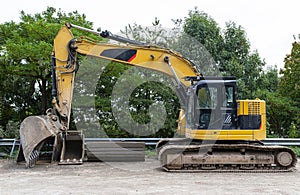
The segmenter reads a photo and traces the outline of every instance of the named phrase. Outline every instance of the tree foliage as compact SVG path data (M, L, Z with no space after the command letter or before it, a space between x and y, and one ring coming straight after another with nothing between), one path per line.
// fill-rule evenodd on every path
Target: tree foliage
M31 15L21 11L20 16L20 22L16 23L12 21L0 24L0 50L1 55L0 60L1 84L2 90L0 95L2 100L0 106L0 124L5 132L7 129L7 125L10 120L19 122L29 115L35 115L44 114L46 109L51 106L50 96L51 92L50 75L51 71L50 58L54 37L62 25L66 22L70 22L87 27L92 27L92 22L87 21L85 14L80 14L76 11L68 13L56 9L52 7L48 7L44 12Z
M284 69L280 71L281 75L282 73L283 75L280 81L280 90L281 94L283 94L293 99L298 106L300 106L300 80L299 82L300 74L300 44L296 42L295 41L292 45L292 47L291 54L287 55L286 59L285 57L285 62Z
M168 137L173 136L176 125L176 118L179 106L178 100L173 90L158 82L145 82L138 86L132 91L128 100L124 96L121 91L121 95L115 102L112 98L112 95L115 85L122 85L124 89L129 89L130 87L125 85L133 85L139 82L143 78L145 71L138 68L137 70L133 69L133 73L130 73L128 78L123 76L124 71L128 71L128 67L121 64L112 63L108 66L101 76L97 89L97 98L96 105L99 115L101 126L109 137ZM146 125L155 123L155 117L159 117L160 113L154 113L159 115L157 116L152 116L149 110L152 104L162 103L167 113L166 119L160 129L156 129L151 125ZM116 116L124 117L129 113L132 118L133 122L139 124L141 128L130 128L130 124L127 120L125 127L121 125L116 120ZM150 75L157 78L159 81L159 76L155 75ZM111 74L113 74L113 80L109 79ZM110 82L106 82L104 81L110 80ZM118 114L115 113L117 110Z
M300 110L299 107L295 106L293 100L288 97L284 96L283 96L277 92L273 93L272 93L267 92L265 101L266 100L268 104L267 106L267 110L269 127L269 135L277 137L289 137L293 138L296 137L300 137L299 126L299 114Z
M222 75L229 76L236 76L238 84L239 98L254 98L259 87L257 83L262 73L262 69L265 63L260 57L257 51L251 52L250 49L250 43L242 26L238 25L233 22L227 22L224 29L221 29L214 19L204 12L200 12L197 8L189 12L189 16L184 21L183 28L184 32L193 37L202 44L211 55ZM206 66L212 66L209 64L201 65L205 75L210 75L209 70L206 74L205 70L211 68Z
M284 69L280 70L280 72L283 76L279 79L279 86L278 90L280 95L278 98L285 100L284 103L285 108L283 108L289 112L285 112L287 116L286 121L288 121L287 125L283 126L283 130L285 130L290 137L300 137L300 83L299 79L300 75L300 43L294 42L292 45L291 53L286 56L285 61ZM279 111L282 112L282 110Z
M125 26L124 30L121 30L121 33L127 37L127 38L135 40L141 42L154 45L159 45L164 42L167 37L165 34L167 33L165 29L163 29L159 19L157 18L155 18L155 19L151 26L144 27L144 26L135 23L133 24L129 24L126 26Z

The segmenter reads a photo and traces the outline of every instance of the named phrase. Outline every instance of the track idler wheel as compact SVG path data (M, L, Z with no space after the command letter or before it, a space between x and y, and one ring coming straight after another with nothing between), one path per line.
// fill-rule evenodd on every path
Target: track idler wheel
M283 151L284 152L280 152L276 155L276 159L279 165L280 164L282 166L287 167L291 166L293 161L293 157L289 152Z

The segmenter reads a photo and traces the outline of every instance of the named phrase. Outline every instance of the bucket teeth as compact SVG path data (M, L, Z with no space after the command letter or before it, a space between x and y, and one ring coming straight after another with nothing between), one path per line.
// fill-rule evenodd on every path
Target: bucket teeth
M29 167L33 167L36 163L39 157L39 151L38 150L34 150L31 154L29 158Z

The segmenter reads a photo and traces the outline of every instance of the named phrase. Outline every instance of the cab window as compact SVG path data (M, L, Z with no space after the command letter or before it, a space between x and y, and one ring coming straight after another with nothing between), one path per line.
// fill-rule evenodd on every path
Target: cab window
M225 98L223 102L223 107L232 107L232 106L234 99L233 100L234 94L234 90L233 86L226 86L224 90Z
M213 87L203 87L199 88L197 93L199 104L200 109L212 109L216 108L217 104L217 88Z

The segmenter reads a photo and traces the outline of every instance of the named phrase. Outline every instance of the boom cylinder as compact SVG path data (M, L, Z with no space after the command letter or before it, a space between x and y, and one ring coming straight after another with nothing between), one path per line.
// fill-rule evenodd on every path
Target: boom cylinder
M74 28L88 32L98 35L104 38L106 38L120 42L128 44L139 45L146 45L145 43L129 39L126 38L118 35L116 35L107 30L100 32L86 28L69 23L66 23L66 26L69 28Z

